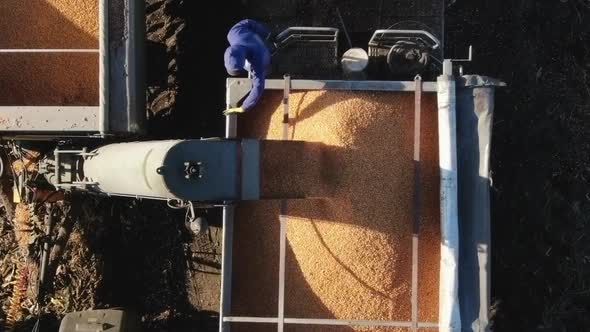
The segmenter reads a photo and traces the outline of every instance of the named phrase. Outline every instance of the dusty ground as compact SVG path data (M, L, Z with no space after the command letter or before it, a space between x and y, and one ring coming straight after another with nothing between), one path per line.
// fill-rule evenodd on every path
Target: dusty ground
M467 45L474 44L475 61L465 67L468 72L490 75L505 80L509 85L497 95L492 155L493 188L493 276L494 326L496 331L584 331L590 329L590 275L590 194L590 145L586 137L590 127L590 3L586 0L535 1L531 0L464 1L458 0L447 6L447 56L462 57ZM96 293L83 295L70 309L127 305L138 310L147 329L152 331L215 330L216 291L219 262L218 228L213 228L211 236L192 239L182 225L182 216L157 203L122 200L99 201L86 200L85 204L96 213L82 214L73 231L70 251L88 259L72 260L66 254L64 262L84 262L88 278L96 287ZM223 9L206 9L199 2L178 0L147 0L150 83L148 96L152 137L193 137L222 135L223 119L218 115L224 106L224 72L221 54L226 46L225 33L236 19L249 13L240 7L254 1L227 2ZM0 257L7 257L14 249L10 228L5 221L0 233ZM46 327L54 326L59 315L50 315L42 320ZM0 288L0 302L7 303L7 287ZM202 21L203 14L216 19L214 27ZM71 288L66 278L56 291Z

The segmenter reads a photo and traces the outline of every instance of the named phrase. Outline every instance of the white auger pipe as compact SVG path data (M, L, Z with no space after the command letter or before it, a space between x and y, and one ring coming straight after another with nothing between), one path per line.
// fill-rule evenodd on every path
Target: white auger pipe
M442 75L437 78L438 92L438 120L439 142L440 190L441 226L440 279L439 294L439 332L461 332L461 326L458 287L459 245L458 212L458 197L456 135L456 84L452 72L452 66L449 60L445 60L445 69Z

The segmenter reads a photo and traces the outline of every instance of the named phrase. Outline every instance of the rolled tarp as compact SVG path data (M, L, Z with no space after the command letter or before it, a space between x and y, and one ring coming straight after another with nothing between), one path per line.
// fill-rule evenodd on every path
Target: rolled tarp
M467 75L459 78L456 92L457 130L458 207L459 215L459 259L461 268L459 270L459 300L462 331L469 332L489 332L489 319L491 275L491 268L489 262L491 245L490 224L490 187L489 164L494 106L495 88L505 84L494 79L476 75Z
M439 307L439 332L460 332L461 326L458 291L459 241L458 218L458 202L457 195L458 182L457 178L456 123L456 85L455 78L451 75L443 74L437 78L438 105L439 155L440 177L441 239L440 266Z

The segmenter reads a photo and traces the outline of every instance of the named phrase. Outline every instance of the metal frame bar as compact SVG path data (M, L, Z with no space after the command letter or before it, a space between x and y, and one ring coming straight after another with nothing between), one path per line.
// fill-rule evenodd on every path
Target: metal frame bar
M334 319L318 319L296 318L284 318L284 324L303 325L323 325L346 326L357 326L380 327L406 327L408 328L412 326L412 322L400 321L370 320L356 320ZM279 322L279 319L275 317L271 317L227 316L222 320L227 323L258 323L275 324ZM438 328L438 323L432 322L418 322L417 327L420 328Z
M232 261L233 242L234 206L228 205L223 207L223 237L221 283L221 293L219 323L219 332L226 332L230 330L229 323L252 323L277 324L278 331L283 331L284 324L316 325L363 326L377 327L379 326L411 328L415 331L419 328L438 328L439 323L418 321L417 293L418 256L417 237L413 235L412 242L412 321L349 320L341 319L322 319L288 318L284 317L285 260L286 242L286 218L287 208L286 201L281 201L280 224L280 244L278 312L277 317L250 317L230 316L231 306ZM416 113L421 109L422 92L437 92L437 84L433 82L424 82L418 77L413 81L408 82L390 81L325 81L303 80L290 80L289 76L285 76L283 80L266 80L265 88L273 90L284 90L283 102L284 106L283 123L288 123L288 95L291 90L341 90L364 91L416 91ZM235 105L249 90L251 85L249 79L235 78L229 78L226 83L226 104L228 108ZM226 120L226 129L225 138L232 139L237 136L237 115L227 115ZM416 149L418 149L418 162L420 145L418 140L415 144L414 158L416 162ZM283 132L283 139L287 139L288 133ZM419 132L419 119L416 127Z
M377 46L384 43L384 40L391 38L403 37L410 35L425 36L433 42L432 49L437 49L440 47L441 43L435 36L427 31L423 30L409 30L387 29L383 29L379 30L376 30L372 36L369 42L369 46ZM390 34L395 36L390 37L386 36Z
M338 50L338 41L339 31L337 28L323 27L289 27L277 35L276 39L277 43L277 48L273 51L272 56L277 55L283 49L296 42L313 43L330 43L336 46L334 50L336 57Z
M279 262L279 267L278 312L278 316L277 321L278 325L277 332L284 332L285 316L284 318L285 310L285 295L284 297L285 289L286 244L287 238L286 239L287 227L287 213L288 209L286 200L281 200L280 205L280 212L279 221L280 225L279 246L279 253L280 257Z
M287 37L287 39L280 41L282 42L286 41L294 35L309 36L318 36L331 38L334 42L337 38L339 30L337 28L327 27L290 27L280 32L276 37L277 40ZM321 34L309 34L305 32L322 32L331 33L331 35ZM294 33L290 36L289 33Z
M317 34L294 34L296 35L291 35L283 40L281 45L289 44L292 41L317 42L335 42L337 41L337 37L333 36L329 36ZM307 40L309 39L305 39L303 37L312 38L316 38L318 39ZM326 39L321 39L321 38L325 38Z
M278 332L283 332L284 328L284 316L285 302L284 298L285 288L285 274L286 258L287 224L288 204L287 200L280 200L280 210L279 221L280 225L279 246L279 278L278 301ZM284 78L283 113L283 127L282 140L289 140L288 136L289 124L289 101L291 80L289 75L285 75Z
M415 90L415 82L411 81L369 81L327 80L307 80L293 79L291 82L290 90L340 90L363 91L391 91L410 92ZM285 87L282 79L265 79L265 89L272 90L281 90ZM228 78L228 86L230 89L235 85L248 86L245 88L249 89L251 84L248 78ZM437 92L437 82L423 82L422 91L427 92Z
M418 74L415 78L415 96L414 129L414 182L413 205L413 220L412 243L412 265L411 288L411 314L412 324L411 328L413 332L417 332L418 328L418 282L419 234L421 213L421 161L420 157L421 137L421 111L422 89L422 79Z
M231 309L232 269L233 271L233 231L235 207L229 202L223 202L227 205L222 208L222 247L221 286L219 320L219 332L229 331L229 327L224 320L225 316L230 313ZM225 139L234 139L237 135L237 116L233 114L226 117ZM229 93L230 89L228 85L226 88L226 105L229 109Z
M222 257L221 286L219 324L219 331L222 332L229 331L229 327L224 319L231 310L231 302L233 259L233 231L235 206L224 206L222 209Z
M3 121L0 121L0 131L23 132L59 132L63 133L76 132L96 132L99 114L99 106L0 106L0 115Z
M376 91L399 92L414 92L416 85L414 81L359 81L337 80L302 80L296 79L290 81L290 90L331 90L354 91ZM247 78L228 78L226 82L226 101L228 107L233 107L248 94L251 88L251 81ZM265 82L265 90L284 90L284 79L267 79ZM422 83L422 92L437 92L437 83L428 81ZM226 125L230 125L235 127L235 122Z
M99 82L99 103L100 107L99 118L99 134L104 135L109 131L109 64L109 35L108 31L109 27L109 0L99 0Z

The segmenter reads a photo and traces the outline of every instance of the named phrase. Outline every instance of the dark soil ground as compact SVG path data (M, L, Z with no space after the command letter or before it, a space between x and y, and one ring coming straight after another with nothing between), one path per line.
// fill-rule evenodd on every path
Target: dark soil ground
M456 46L474 44L475 60L468 68L470 72L498 77L509 84L497 95L492 154L493 189L492 202L493 257L492 271L495 331L590 331L590 141L587 136L590 131L590 2L585 0L539 1L522 0L500 1L458 1L448 9L448 41Z
M497 92L492 153L492 215L493 247L492 276L493 326L495 331L589 331L590 326L590 141L586 138L590 128L590 2L586 0L471 0L458 0L446 4L446 57L463 57L469 44L474 46L474 61L465 66L466 72L497 77L509 85ZM83 302L70 305L70 311L97 307L126 306L136 309L147 331L216 331L220 264L219 210L207 212L212 225L210 234L194 237L183 226L184 213L168 209L164 203L119 199L101 200L85 198L72 231L72 248L89 248L83 254L93 262L88 278L96 290L95 294L85 294ZM154 138L223 136L223 111L225 96L225 73L222 54L227 44L225 33L240 18L256 16L268 6L256 6L255 1L225 1L222 8L212 9L195 0L146 0L148 31L148 107L150 114L150 135ZM319 22L332 1L310 1L297 10L311 23ZM8 227L3 227L0 255L8 255L15 250ZM53 308L54 314L43 319L47 331L55 330L60 310ZM355 14L353 3L349 1L340 6L346 21ZM367 33L351 31L354 45L366 44ZM56 289L62 292L73 286L57 284ZM3 288L0 301L5 305L7 293Z

